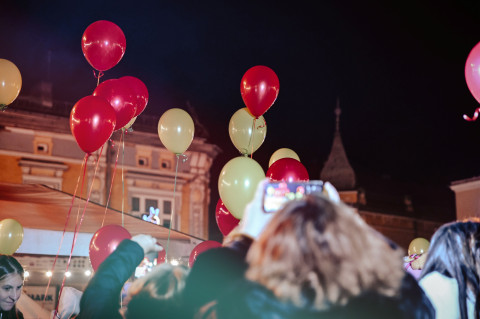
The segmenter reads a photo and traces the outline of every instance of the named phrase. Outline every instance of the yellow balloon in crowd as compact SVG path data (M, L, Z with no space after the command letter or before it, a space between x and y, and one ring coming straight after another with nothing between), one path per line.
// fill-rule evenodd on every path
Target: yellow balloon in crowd
M263 116L261 116L257 119L250 113L246 107L236 111L231 118L229 124L229 134L232 142L242 155L249 155L256 151L263 143L265 139L267 128L265 120Z
M22 80L20 72L16 65L8 60L4 59L0 59L0 109L12 103L18 96L20 92L22 84Z
M21 244L23 240L23 236L24 234L22 225L17 221L13 219L5 219L0 222L0 254L11 255L17 251Z
M292 150L288 148L280 148L271 155L269 162L269 167L276 161L282 158L292 158L297 160L300 161L300 159L298 155Z
M427 252L430 244L428 240L424 238L419 237L412 240L408 248L408 254L409 256L413 254L421 255L422 254Z
M166 111L161 117L158 124L158 134L161 141L168 150L176 154L181 154L185 152L193 141L194 133L194 123L190 115L184 110L177 108L173 108Z
M242 219L246 205L253 199L258 183L264 179L265 179L265 174L261 166L256 161L249 157L241 156L232 159L223 167L220 173L218 183L218 188L220 197L228 211L237 219Z

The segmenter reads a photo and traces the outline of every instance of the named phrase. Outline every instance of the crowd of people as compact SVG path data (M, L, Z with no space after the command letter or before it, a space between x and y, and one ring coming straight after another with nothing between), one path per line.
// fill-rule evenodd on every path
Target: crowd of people
M404 270L402 259L404 253L401 248L368 225L353 209L341 202L335 189L326 182L323 193L312 194L288 202L275 213L265 213L261 207L264 187L267 181L263 181L259 186L252 202L248 204L241 222L224 240L222 247L211 249L199 255L191 269L166 263L155 267L153 271L135 281L129 288L127 298L120 300L122 288L146 255L162 249L150 235L137 235L120 243L116 250L102 263L82 293L78 312L65 318L173 318L226 319L255 318L261 319L292 318L414 318L422 319L445 318L471 319L480 317L480 220L457 221L443 225L433 235L421 276L418 280ZM23 287L23 268L12 256L0 256L0 318L24 318L16 306Z

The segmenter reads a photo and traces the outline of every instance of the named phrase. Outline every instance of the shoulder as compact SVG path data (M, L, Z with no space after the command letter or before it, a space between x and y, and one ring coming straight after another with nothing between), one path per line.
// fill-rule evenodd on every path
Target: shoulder
M419 283L432 303L435 309L437 314L442 314L441 318L455 318L459 317L458 292L458 285L455 279L445 276L437 272L431 272L422 278Z

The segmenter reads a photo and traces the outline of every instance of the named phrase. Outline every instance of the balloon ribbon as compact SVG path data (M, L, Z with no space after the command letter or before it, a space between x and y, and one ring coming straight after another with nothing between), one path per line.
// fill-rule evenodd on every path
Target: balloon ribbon
M471 118L464 114L463 117L464 120L471 121L476 121L479 115L480 110L480 106L479 108L477 108L474 112L473 116Z

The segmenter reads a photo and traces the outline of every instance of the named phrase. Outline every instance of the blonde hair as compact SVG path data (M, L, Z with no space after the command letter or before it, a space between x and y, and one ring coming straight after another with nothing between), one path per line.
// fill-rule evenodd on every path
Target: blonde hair
M246 275L248 279L258 282L270 290L281 300L290 302L299 307L309 306L315 309L324 309L332 305L345 305L351 298L368 291L388 296L397 295L404 275L401 260L404 252L392 249L387 241L364 221L354 210L343 204L336 204L321 196L308 196L302 200L292 201L274 216L258 240L254 242L247 255L247 260L250 265Z

